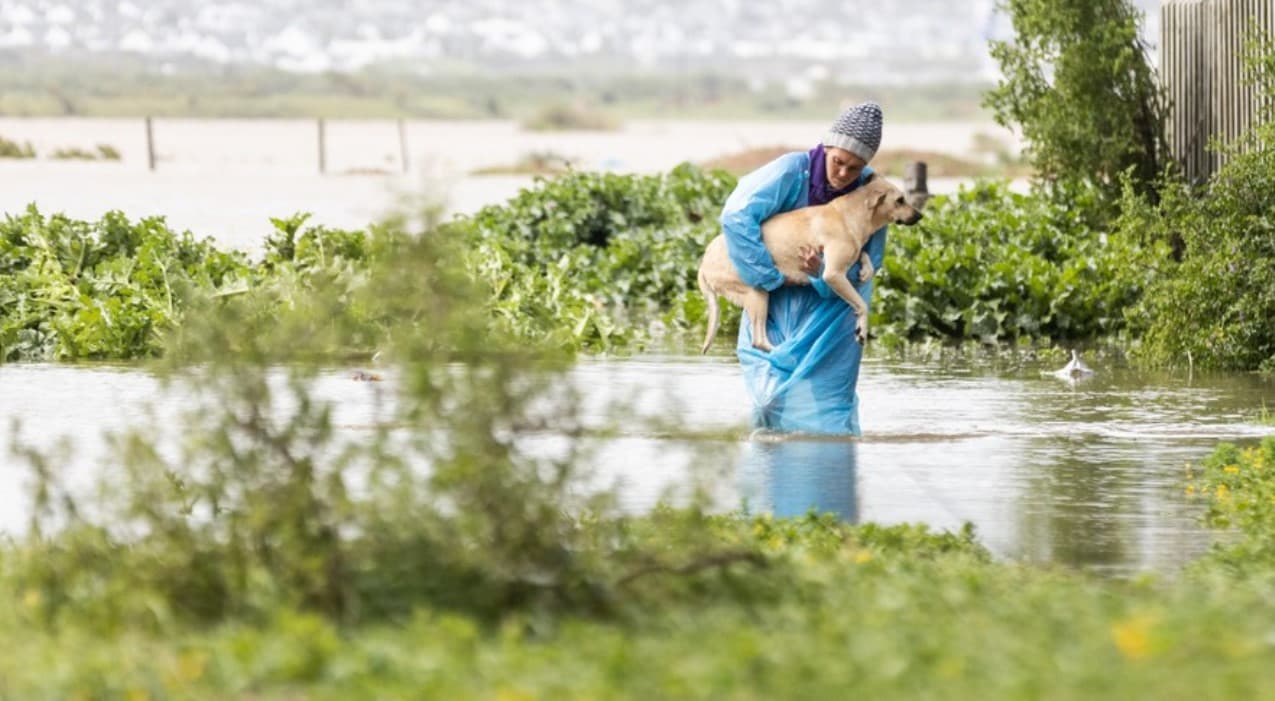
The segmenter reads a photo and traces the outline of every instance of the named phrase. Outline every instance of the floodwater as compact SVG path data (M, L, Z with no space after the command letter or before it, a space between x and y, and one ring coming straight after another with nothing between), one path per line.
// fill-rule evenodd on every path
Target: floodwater
M698 162L756 147L783 146L804 147L818 139L828 124L811 122L632 121L615 132L531 132L509 121L405 121L402 144L396 121L332 120L325 122L325 174L319 174L318 129L315 120L206 120L158 119L152 122L157 168L149 172L145 124L142 119L37 118L0 117L0 136L20 143L30 142L39 155L70 147L93 151L97 144L109 144L122 155L118 162L82 162L0 159L0 214L18 212L33 202L46 214L61 212L78 219L94 219L115 208L132 217L165 216L170 226L216 240L221 245L256 252L271 228L269 218L311 212L311 223L341 228L361 228L391 212L410 210L424 202L441 204L446 213L467 213L508 199L533 181L529 176L473 174L479 169L510 166L532 154L557 154L581 170L647 173L664 172L684 161ZM918 149L980 159L979 142L998 141L1012 151L1020 146L1015 136L995 123L976 123L892 124L886 127L884 147ZM961 180L930 178L931 192L954 192Z
M1030 366L996 371L957 365L911 364L868 358L861 380L863 440L851 442L750 438L748 400L734 358L659 358L582 362L571 375L585 393L591 426L611 429L616 403L624 409L617 433L597 433L595 463L600 484L618 483L621 507L640 512L700 479L719 508L799 514L811 508L836 513L848 521L923 522L947 530L972 522L981 540L999 556L1062 563L1110 573L1174 569L1206 548L1212 536L1197 523L1201 508L1183 495L1184 465L1201 459L1220 440L1251 440L1275 430L1254 422L1262 406L1275 406L1272 384L1249 376L1176 377L1100 368L1094 379L1073 387ZM123 155L120 162L0 161L0 214L17 212L34 202L42 211L92 219L115 208L133 217L164 215L171 225L246 251L257 250L270 229L269 218L311 211L313 224L357 228L424 196L460 213L505 200L530 181L519 176L474 176L475 168L510 164L532 152L551 152L570 158L579 168L649 173L754 147L807 144L824 131L823 123L632 122L617 132L527 132L508 122L410 122L405 125L409 168L403 173L397 127L393 122L330 122L325 129L327 174L317 173L317 125L302 120L156 120L157 171L147 170L145 131L141 119L0 119L0 136L32 143L39 152L109 143ZM73 477L110 476L104 432L139 426L180 432L177 417L188 402L179 389L165 392L146 370L133 366L0 364L0 432L19 419L22 439L46 450L66 435L76 448L64 461ZM338 423L353 441L389 415L378 394L393 393L392 375L383 383L351 382L347 368L319 377L317 392L335 403ZM980 133L1017 145L1000 127L984 124L888 124L884 146L970 155ZM20 531L27 519L24 472L17 459L0 450L0 533ZM931 191L946 192L960 183L931 180Z
M650 508L662 498L682 499L692 482L705 485L716 508L796 515L813 508L853 522L922 522L944 530L973 522L981 541L1000 557L1061 563L1117 576L1145 570L1172 571L1206 549L1214 536L1198 523L1203 506L1184 495L1185 465L1199 462L1220 441L1248 442L1275 431L1256 420L1263 406L1275 405L1275 384L1251 375L1173 376L1102 367L1090 380L1073 385L1030 365L998 370L951 363L910 363L868 357L860 382L864 436L859 441L803 440L750 435L748 399L734 358L649 357L623 360L585 360L570 375L583 392L587 425L618 430L594 435L596 482L618 487L621 507L636 513ZM110 475L103 433L137 425L178 432L182 391L166 390L145 370L137 367L0 364L0 426L20 419L22 440L41 448L53 446L61 435L74 439L75 452L65 459L75 474ZM332 402L341 434L355 441L390 416L386 396L394 391L393 372L382 382L355 382L345 368L319 376L315 394ZM0 452L0 532L20 532L26 519L25 472L17 458Z

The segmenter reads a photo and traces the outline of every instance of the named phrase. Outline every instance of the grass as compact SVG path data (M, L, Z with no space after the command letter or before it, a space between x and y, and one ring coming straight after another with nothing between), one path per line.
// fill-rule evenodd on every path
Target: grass
M530 131L614 131L620 129L621 122L613 116L599 110L580 105L550 104L521 122L523 128Z
M643 119L832 119L847 102L874 99L881 103L893 121L988 120L989 116L980 103L985 85L924 85L900 86L820 84L808 100L790 100L778 84L757 90L742 78L708 72L674 76L625 71L625 66L591 72L506 74L494 75L459 66L422 75L415 70L371 69L355 73L294 74L263 67L258 68L190 65L171 75L157 74L152 66L127 56L88 65L74 61L45 57L0 75L0 113L15 116L283 117L496 119L533 120L550 109L570 104L620 120Z
M107 144L98 144L93 152L76 147L62 148L57 149L50 154L50 158L57 160L97 160L118 161L121 157L117 149Z
M520 158L517 162L507 165L483 167L472 171L471 175L522 175L545 176L559 175L567 172L571 169L570 158L552 151L533 151Z
M30 142L18 143L0 135L0 158L17 159L32 159L36 157L36 153Z
M1265 400L1262 401L1262 406L1257 415L1256 420L1259 423L1263 425L1275 427L1275 413L1272 413L1267 407Z

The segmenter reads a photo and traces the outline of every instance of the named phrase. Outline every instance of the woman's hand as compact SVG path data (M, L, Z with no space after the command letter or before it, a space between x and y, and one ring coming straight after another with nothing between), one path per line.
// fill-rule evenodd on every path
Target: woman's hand
M822 247L807 246L803 245L798 250L798 254L801 260L800 267L802 272L809 276L815 276L819 275L822 268ZM792 285L805 285L809 284L809 280L805 279L795 279L787 275L785 282Z
M806 246L802 245L798 251L802 260L801 265L801 270L808 275L815 276L820 273L822 266L822 246L818 247Z

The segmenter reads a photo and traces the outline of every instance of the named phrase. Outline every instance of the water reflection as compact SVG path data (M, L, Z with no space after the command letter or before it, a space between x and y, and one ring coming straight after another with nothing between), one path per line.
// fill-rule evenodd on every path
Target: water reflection
M742 453L738 470L739 492L746 511L752 513L768 512L780 517L801 515L811 511L834 514L847 523L855 523L858 517L857 486L857 443L850 441L809 440L784 440L780 441L749 441Z

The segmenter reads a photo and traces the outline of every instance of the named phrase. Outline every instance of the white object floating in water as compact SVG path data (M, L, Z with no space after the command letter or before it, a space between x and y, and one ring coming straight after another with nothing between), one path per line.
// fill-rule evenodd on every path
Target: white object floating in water
M1089 377L1093 375L1094 371L1086 365L1079 358L1076 351L1072 348L1070 361L1062 368L1052 373L1054 375L1061 378L1073 381Z

